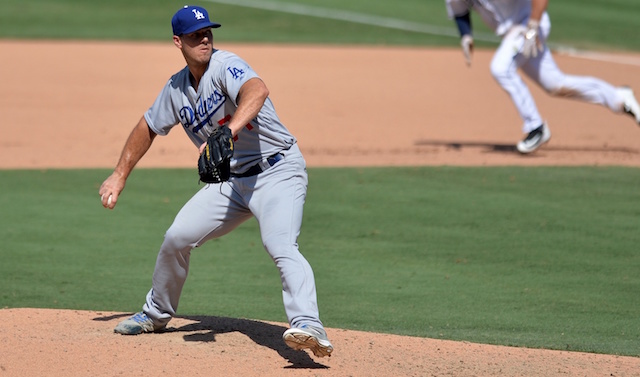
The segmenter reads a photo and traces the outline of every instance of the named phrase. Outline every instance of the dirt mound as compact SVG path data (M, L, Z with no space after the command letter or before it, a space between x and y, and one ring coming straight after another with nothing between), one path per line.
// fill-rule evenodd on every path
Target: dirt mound
M561 375L584 376L633 376L640 370L640 358L557 351L536 350L360 332L328 328L327 332L335 347L335 353L331 357L318 359L303 351L295 351L286 347L281 338L287 324L240 319L215 317L180 317L173 319L166 333L124 336L113 333L115 325L131 313L51 310L47 309L2 309L0 315L0 376L154 376L158 375L177 376L336 376L550 376Z

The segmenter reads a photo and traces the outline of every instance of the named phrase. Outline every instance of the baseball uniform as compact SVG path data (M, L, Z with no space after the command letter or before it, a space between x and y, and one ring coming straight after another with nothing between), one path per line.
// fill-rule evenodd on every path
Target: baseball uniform
M176 315L182 290L188 274L191 251L209 240L225 235L253 216L257 219L263 245L278 269L281 277L284 308L291 328L284 332L283 341L294 349L310 349L318 356L329 356L333 350L319 317L314 274L311 267L299 250L297 240L300 233L308 182L306 163L294 137L279 119L265 85L250 65L234 53L213 49L211 29L221 26L209 20L207 10L197 6L186 6L175 14L172 20L174 43L183 53L188 66L171 76L129 137L115 171L103 184L99 192L104 207L113 208L129 173L151 145L156 135L166 135L178 124L197 148L201 147L214 130L224 126L233 131L234 141L228 182L206 184L183 206L166 232L157 257L152 282L141 312L119 323L113 331L129 335L161 330ZM114 202L103 199L114 195Z
M637 106L637 101L625 89L617 88L605 81L594 77L567 75L559 69L546 43L551 27L550 17L545 10L539 22L538 38L541 43L541 51L535 56L526 57L522 52L526 32L531 13L531 0L444 0L449 17L459 19L474 10L479 14L486 25L502 38L501 42L491 61L490 68L492 75L502 88L508 93L520 116L523 120L522 131L528 133L541 126L544 121L528 88L517 72L519 68L551 95L580 100L605 106L615 112L627 111L626 105ZM462 35L471 32L467 31L459 26ZM636 120L639 115L636 109Z

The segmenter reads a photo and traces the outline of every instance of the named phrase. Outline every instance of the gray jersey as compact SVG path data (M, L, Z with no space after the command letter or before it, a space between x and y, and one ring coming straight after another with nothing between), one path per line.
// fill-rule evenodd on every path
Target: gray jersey
M230 52L219 50L214 50L210 63L196 91L191 85L189 69L186 67L171 77L153 104L144 116L150 128L158 135L165 135L179 123L192 141L197 147L204 143L214 128L227 124L236 111L238 93L242 85L250 79L259 77L253 69L241 58ZM237 134L231 164L231 172L242 172L258 162L283 150L288 150L297 140L279 120L271 101L268 97L258 115Z
M446 5L449 17L453 17L463 15L473 9L478 12L483 20L497 35L502 36L514 26L527 23L531 12L531 0L446 0Z

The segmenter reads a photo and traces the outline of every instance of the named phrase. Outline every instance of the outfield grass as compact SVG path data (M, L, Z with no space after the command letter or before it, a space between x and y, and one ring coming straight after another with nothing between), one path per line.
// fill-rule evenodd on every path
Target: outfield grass
M228 42L308 43L458 46L458 37L436 35L422 31L414 31L329 19L344 12L353 12L345 18L356 21L359 17L382 17L400 22L445 29L452 35L456 35L455 25L447 16L443 0L347 0L245 0L240 3L253 4L254 7L231 5L212 0L194 2L209 9L213 19L224 25L214 33L217 40ZM171 37L170 18L180 4L172 0L101 1L93 0L3 0L0 4L0 38L92 39L169 41ZM640 39L634 37L640 16L640 3L636 0L565 0L550 2L549 8L553 23L551 44L602 50L627 50L640 51ZM317 14L317 16L292 14L289 10L291 4L304 5L305 14ZM474 28L477 33L490 33L474 13ZM274 10L259 9L271 3L283 5ZM494 44L477 41L480 47Z
M300 245L315 270L323 320L332 327L499 344L638 356L640 275L639 235L640 213L634 188L640 185L636 168L481 168L423 167L419 168L347 169L310 169L310 185ZM127 311L138 311L151 282L151 275L162 236L180 207L198 188L192 169L140 169L133 173L116 211L103 210L98 199L97 188L109 172L105 170L0 171L1 226L0 307L35 307ZM261 245L256 223L253 219L229 235L209 243L193 252L190 274L179 309L181 315L211 315L284 321L278 272Z

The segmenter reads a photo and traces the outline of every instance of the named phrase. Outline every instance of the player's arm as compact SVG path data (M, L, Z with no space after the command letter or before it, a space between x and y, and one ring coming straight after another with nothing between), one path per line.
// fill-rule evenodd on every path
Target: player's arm
M531 9L530 20L537 21L538 25L543 14L546 10L548 5L548 0L532 0L531 3Z
M471 59L473 51L473 45L472 28L470 12L466 12L465 14L455 16L454 19L461 37L461 45L467 66L471 64Z
M462 15L458 15L454 17L455 21L457 27L461 37L465 35L472 35L472 28L470 12L468 12Z
M228 125L228 127L231 131L233 136L236 136L241 130L245 126L253 119L257 116L269 94L269 90L261 79L255 77L250 79L241 86L236 101L238 106L233 116ZM200 153L202 153L206 145L206 141L199 148Z
M255 77L250 79L241 86L236 101L238 106L228 126L231 130L234 136L238 134L242 128L257 116L269 94L269 90L261 79Z
M233 136L236 136L241 130L245 126L253 119L257 116L269 94L269 90L261 79L255 77L250 79L241 86L236 100L237 108L233 116L228 125L228 127L231 131ZM206 141L199 148L200 153L202 153L206 145Z
M157 134L151 130L143 116L130 134L124 146L119 160L113 172L102 184L99 191L101 197L102 205L106 208L114 209L119 195L124 188L126 180L135 166L149 149Z

